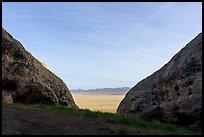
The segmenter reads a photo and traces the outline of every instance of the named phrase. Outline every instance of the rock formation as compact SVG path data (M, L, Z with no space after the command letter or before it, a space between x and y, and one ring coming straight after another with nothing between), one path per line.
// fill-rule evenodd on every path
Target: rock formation
M201 121L202 109L202 33L201 33L183 48L166 64L162 68L138 83L127 93L125 97L121 102L117 110L117 114L123 115L134 116L143 118L147 120L153 120L178 124L187 126L191 127L195 126L197 127L201 126L202 120Z
M7 32L2 28L2 98L4 102L13 103L11 102L33 103L52 104L65 105L65 106L77 108L77 107L68 88L62 80L42 65L40 61L39 61L34 57L22 46L20 42L16 40Z

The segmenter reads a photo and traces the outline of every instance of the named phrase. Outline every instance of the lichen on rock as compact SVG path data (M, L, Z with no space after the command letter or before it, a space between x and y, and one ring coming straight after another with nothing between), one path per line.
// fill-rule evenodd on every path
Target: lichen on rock
M202 121L201 117L202 113L202 33L197 36L189 43L183 48L166 64L160 69L151 75L144 79L138 83L126 94L125 98L121 101L119 106L116 112L121 115L126 115L140 117L149 120L153 120L178 124L188 126L201 126Z
M20 42L15 39L7 32L2 27L2 88L3 86L2 93L2 98L4 101L6 97L12 99L13 102L29 103L36 103L49 104L64 105L70 107L79 108L75 103L71 94L65 83L58 77L53 73L43 66L41 62L34 57L27 51L25 49Z

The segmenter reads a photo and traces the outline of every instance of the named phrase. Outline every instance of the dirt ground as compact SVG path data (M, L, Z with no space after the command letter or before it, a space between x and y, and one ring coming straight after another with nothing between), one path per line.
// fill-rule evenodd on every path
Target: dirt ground
M67 115L57 115L53 113L46 112L38 110L31 109L17 108L7 107L3 107L2 110L2 134L5 135L44 135L44 134L51 135L109 135L116 134L114 135L123 134L132 134L136 135L141 134L165 134L160 131L154 130L142 129L129 126L125 125L121 125L104 121L99 120L95 120L82 117L73 116Z

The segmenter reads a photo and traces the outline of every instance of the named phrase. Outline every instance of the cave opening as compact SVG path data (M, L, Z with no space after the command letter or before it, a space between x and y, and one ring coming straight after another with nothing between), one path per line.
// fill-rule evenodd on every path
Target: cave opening
M17 85L15 81L7 80L2 80L2 90L5 90L12 91L17 89Z

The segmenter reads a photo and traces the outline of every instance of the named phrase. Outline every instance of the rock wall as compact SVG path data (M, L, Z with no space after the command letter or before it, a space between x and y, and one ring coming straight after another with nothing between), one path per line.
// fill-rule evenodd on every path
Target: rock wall
M178 124L188 126L201 126L202 120L201 121L202 109L202 33L201 33L183 48L166 64L162 68L146 78L141 81L128 92L125 97L121 102L116 112L121 115L134 116L143 118L147 120L153 120Z
M11 102L33 103L52 104L65 105L65 106L77 108L77 107L69 90L63 81L58 77L42 65L43 64L34 57L22 46L20 42L16 40L7 32L2 27L2 97L3 101L13 103Z

